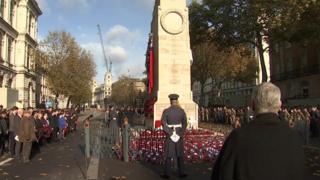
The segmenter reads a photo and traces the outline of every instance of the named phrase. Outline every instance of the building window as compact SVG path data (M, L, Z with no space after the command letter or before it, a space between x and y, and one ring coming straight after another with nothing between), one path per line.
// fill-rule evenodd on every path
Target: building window
M32 90L33 92L31 83L29 84L28 93L28 106L31 107L32 107Z
M12 88L12 80L13 82L12 78L8 80L7 88L8 86L8 88Z
M302 94L304 98L307 98L309 95L309 88L307 87L303 87L302 90Z
M27 59L26 68L28 69L32 69L31 58L31 49L29 45L27 48Z
M3 79L4 79L3 75L0 75L0 88L2 88L3 83Z
M14 0L11 0L10 7L10 12L9 19L10 17L9 21L12 26L14 16L14 12L15 2Z
M10 66L12 63L12 43L13 39L10 37L8 37L8 44L7 49L8 47L7 52L7 61Z
M0 34L0 62L3 61L2 51L3 45L3 35L1 31Z
M0 0L0 17L2 17L3 19L5 5L5 0Z
M30 12L29 16L28 29L29 34L30 36L33 28L33 20L32 22L33 18L33 16Z
M308 55L306 47L303 51L302 57L301 61L302 67L306 67L308 64Z

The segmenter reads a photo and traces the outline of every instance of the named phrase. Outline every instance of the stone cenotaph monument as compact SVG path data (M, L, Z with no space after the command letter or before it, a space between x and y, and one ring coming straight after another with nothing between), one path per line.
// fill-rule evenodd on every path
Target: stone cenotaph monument
M153 122L153 129L161 118L163 110L170 106L170 102L168 98L169 94L175 93L179 95L179 102L181 106L185 111L187 115L188 124L188 128L198 129L198 105L193 101L193 97L191 89L191 65L192 59L190 47L189 26L189 18L186 0L156 0L155 3L151 28L150 38L153 54L152 66L148 66L153 69L151 76L148 73L148 79L152 78L152 88L149 93L149 95L155 102L153 105L153 116L151 122Z

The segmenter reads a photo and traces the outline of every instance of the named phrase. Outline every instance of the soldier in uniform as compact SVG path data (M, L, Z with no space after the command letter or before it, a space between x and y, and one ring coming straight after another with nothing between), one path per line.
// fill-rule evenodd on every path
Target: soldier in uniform
M170 94L169 96L171 105L169 108L165 109L162 115L161 120L163 129L166 134L166 138L164 146L165 151L164 156L165 154L164 174L161 174L161 177L167 179L169 178L169 175L172 159L177 159L178 171L180 177L183 178L187 176L184 172L184 162L183 164L184 149L183 136L187 126L187 120L185 111L180 107L178 101L179 95L175 94Z
M107 107L105 113L105 115L104 122L107 127L109 127L109 119L110 121L109 117L110 109L111 108Z
M109 117L109 122L110 134L111 138L110 136L111 143L114 147L114 148L119 146L119 132L120 134L119 129L118 122L119 116L117 112L114 108L115 107L110 106Z

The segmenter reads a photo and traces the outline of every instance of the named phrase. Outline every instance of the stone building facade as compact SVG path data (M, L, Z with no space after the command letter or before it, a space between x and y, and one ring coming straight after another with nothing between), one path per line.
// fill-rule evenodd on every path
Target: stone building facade
M37 41L36 41L38 25L37 26L38 18L42 13L36 1L34 0L0 0L0 97L0 104L2 104L6 107L11 107L15 105L22 107L27 107L31 106L34 107L36 103L35 93L36 89L36 76L34 70L35 66L32 54L33 49L35 49L37 45Z
M48 85L48 81L44 74L39 73L39 74L36 75L36 106L39 107L43 107L44 103L48 106L46 107L53 107L55 102L55 96L50 90Z
M277 43L272 45L270 49L271 73L271 81L277 85L281 89L282 95L282 99L284 103L290 106L297 105L320 105L320 61L320 52L317 47L319 46L315 44L292 44L283 42L285 43Z
M94 97L94 105L97 105L98 108L100 108L104 107L105 91L105 86L106 85L102 84L98 86L94 89L93 95Z

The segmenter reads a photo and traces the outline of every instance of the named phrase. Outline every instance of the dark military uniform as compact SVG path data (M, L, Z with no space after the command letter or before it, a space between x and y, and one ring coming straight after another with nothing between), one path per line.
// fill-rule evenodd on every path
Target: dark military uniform
M165 164L164 174L167 176L170 170L171 160L173 158L177 158L179 174L184 176L184 168L183 163L184 149L183 136L187 126L187 120L185 111L180 107L175 105L172 105L172 106L164 110L164 111L161 118L163 130L164 130L166 134L166 138L164 146L165 152L164 154L166 159ZM176 134L180 136L180 138L177 142L173 142L170 138L174 131L174 127L169 127L173 125L181 125L181 127L176 128ZM177 95L173 97L169 96L171 100L177 100L178 96Z
M119 143L119 127L117 123L118 119L119 119L118 114L115 110L111 109L113 110L110 110L109 115L110 126L109 124L110 132L110 134L111 144L115 145L115 144Z

